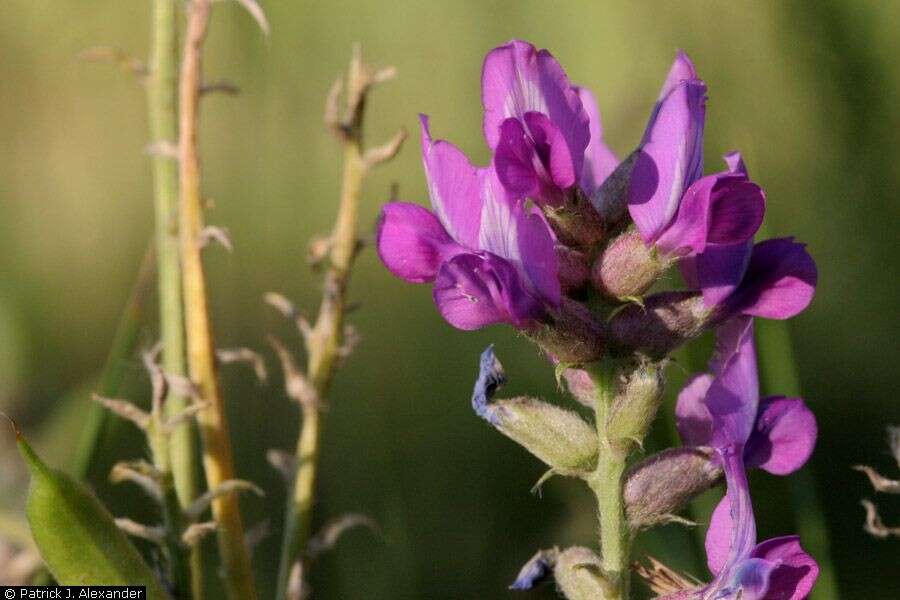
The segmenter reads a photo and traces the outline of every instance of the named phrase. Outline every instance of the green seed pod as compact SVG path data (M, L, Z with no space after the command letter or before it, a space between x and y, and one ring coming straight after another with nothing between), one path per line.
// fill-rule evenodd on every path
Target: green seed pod
M549 466L563 473L580 473L592 471L596 467L598 447L596 430L575 412L529 397L498 400L488 406L488 419L504 434L522 446Z
M33 536L41 556L54 578L62 585L133 585L146 586L148 598L152 600L167 600L169 596L128 538L116 525L112 516L90 491L67 475L44 464L17 431L17 444L28 468L31 479L26 507L26 512Z
M554 576L560 591L569 600L602 600L608 597L607 592L609 585L603 575L600 557L588 548L575 546L567 549L558 555L554 569Z

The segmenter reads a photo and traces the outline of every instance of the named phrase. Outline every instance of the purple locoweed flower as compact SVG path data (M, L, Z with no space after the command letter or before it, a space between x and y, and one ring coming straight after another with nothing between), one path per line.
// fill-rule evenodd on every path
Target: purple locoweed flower
M743 456L744 464L749 467L758 467L775 475L787 475L802 467L812 454L817 435L817 427L814 415L800 398L789 398L782 396L771 396L759 399L757 370L752 351L752 328L747 317L742 317L722 326L719 333L720 343L716 356L711 365L711 372L693 376L679 394L675 412L679 433L685 445L697 447L714 446L715 420L709 405L708 397L729 393L740 399L748 413L743 417L753 425L744 441ZM723 369L722 361L733 349L728 347L740 334L749 339L738 342L746 345L743 370L740 379L731 384L735 389L723 391L721 374ZM747 331L735 332L743 328Z
M778 319L786 319L794 316L806 308L812 299L817 281L817 271L815 263L802 244L794 242L792 238L777 238L753 244L753 235L761 222L764 200L757 197L747 185L749 181L746 168L740 153L734 152L724 156L729 168L724 180L740 186L743 191L732 192L729 213L724 220L723 227L738 234L712 240L680 263L682 274L690 287L701 290L705 306L717 309L720 321L741 314ZM754 222L752 229L747 225Z
M685 191L702 175L703 157L703 135L705 115L706 85L698 76L693 63L684 52L679 51L665 81L646 128L643 138L634 158L628 193L628 211L643 239L649 245L659 240L677 213Z
M566 193L580 183L591 132L588 113L584 109L578 89L573 86L557 60L546 50L539 50L529 43L514 39L507 44L494 49L485 58L482 74L483 130L486 141L493 152L493 163L500 181L513 195L521 198L530 197L539 205L557 207L564 204Z
M459 149L444 140L431 140L427 117L422 116L422 154L433 212L412 203L392 202L384 206L378 225L377 247L380 258L392 273L407 281L418 283L434 282L433 297L442 316L452 325L468 331L501 321L526 330L541 322L561 301L553 236L541 214L509 194L500 184L493 169L473 167Z
M756 528L745 463L758 420L759 400L751 318L738 318L720 327L717 352L711 364L712 375L701 399L708 415L707 427L702 427L702 435L713 448L722 464L727 484L727 494L714 513L707 536L706 544L709 568L715 576L711 583L701 589L681 592L667 598L693 598L707 600L800 600L808 595L818 575L818 567L814 559L801 548L798 536L785 536L756 543ZM778 460L769 465L770 469L791 468L798 462L802 465L809 453L804 449L800 451L781 451L788 459L780 468ZM696 395L694 389L688 396Z

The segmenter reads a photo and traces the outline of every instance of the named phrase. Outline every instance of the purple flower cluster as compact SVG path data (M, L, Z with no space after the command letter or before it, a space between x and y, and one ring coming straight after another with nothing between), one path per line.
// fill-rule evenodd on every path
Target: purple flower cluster
M469 330L500 322L527 330L556 320L563 294L583 299L591 265L597 270L617 234L633 230L658 264L667 267L678 262L688 286L702 298L708 326L741 314L783 319L795 315L811 301L816 281L816 267L802 245L786 238L752 243L765 211L765 193L750 180L739 154L726 155L727 170L702 177L706 88L688 57L680 51L669 71L638 148L622 164L604 143L598 105L589 91L573 84L550 52L517 40L488 52L482 71L483 134L493 156L489 166L473 166L455 145L431 137L426 116L422 118L422 155L433 211L403 201L386 204L378 225L378 253L389 270L403 280L433 284L434 300L441 314L454 327ZM627 205L628 220L613 217L615 204Z
M554 56L523 41L513 41L488 53L482 71L483 134L493 156L488 166L473 166L459 149L448 142L432 138L427 117L422 116L422 153L432 210L411 203L391 202L385 206L378 224L378 253L392 274L414 283L433 283L433 298L442 316L456 328L470 330L497 323L513 324L539 343L569 381L571 392L589 406L597 399L594 376L577 368L611 356L640 372L642 362L664 359L674 348L709 329L716 329L718 345L708 373L694 377L680 394L676 411L682 440L697 453L711 452L716 469L724 471L728 492L714 513L707 537L708 564L714 577L709 585L668 595L669 599L799 600L807 596L819 574L817 564L801 547L795 535L758 542L746 470L756 466L779 476L793 472L807 462L816 441L816 421L800 398L759 397L753 336L753 317L787 319L804 310L814 297L817 267L803 245L789 238L754 241L765 215L766 192L751 180L740 153L726 154L724 171L703 176L706 87L688 56L679 51L664 82L638 147L621 161L604 143L598 106L590 91L572 84ZM491 349L485 352L473 400L476 411L550 464L563 447L580 461L585 451L596 452L596 442L579 445L595 429L573 414L535 402L507 406L522 413L500 422L488 400L503 378ZM636 381L633 393L650 420L657 409L661 383L654 377ZM677 264L688 289L647 294L665 271ZM528 570L522 588L549 570L552 561L544 556L541 569ZM647 427L617 403L620 422ZM531 415L554 421L545 428L533 424ZM566 444L541 445L561 434ZM610 421L596 423L609 434Z

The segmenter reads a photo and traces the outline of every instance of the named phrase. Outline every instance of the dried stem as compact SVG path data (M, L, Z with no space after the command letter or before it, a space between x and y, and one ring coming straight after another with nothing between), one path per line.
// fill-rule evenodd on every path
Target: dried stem
M288 595L291 573L296 563L301 560L310 537L321 426L321 406L341 357L346 356L344 319L347 307L347 289L352 265L359 249L358 212L362 184L368 169L391 158L398 152L405 134L401 132L382 147L364 153L362 130L365 101L371 86L393 76L393 70L371 71L362 61L358 46L354 51L347 78L346 118L339 120L337 99L342 86L338 81L327 96L325 122L344 146L342 187L338 211L326 254L328 266L325 276L323 296L315 324L310 328L301 327L307 350L306 380L314 392L312 399L301 401L302 424L296 450L297 468L293 491L288 501L278 579L277 598L284 600Z
M213 339L208 308L208 300L202 262L200 240L203 223L200 170L198 150L198 123L199 103L202 80L202 51L209 24L210 0L193 0L188 7L188 17L180 81L179 161L181 190L180 207L180 243L189 371L191 379L199 388L202 398L210 404L197 415L203 443L203 462L208 488L213 489L235 476L227 421L217 378ZM241 600L254 600L256 594L249 558L243 539L244 535L236 492L217 497L212 504L213 517L217 525L218 543L229 596Z

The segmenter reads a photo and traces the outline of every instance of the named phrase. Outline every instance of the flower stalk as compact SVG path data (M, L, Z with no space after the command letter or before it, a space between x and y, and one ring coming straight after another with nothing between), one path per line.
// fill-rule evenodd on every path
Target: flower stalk
M188 17L179 87L179 171L180 179L179 230L189 373L208 406L198 413L198 423L202 439L203 464L208 488L212 490L234 477L234 471L228 424L217 377L213 338L208 307L208 298L201 254L201 234L203 227L201 176L198 149L199 104L202 82L202 51L208 30L211 0L194 0L188 7ZM212 504L213 518L217 525L218 544L228 592L231 598L249 600L257 598L248 553L244 543L244 534L236 492L232 491L213 498Z
M599 448L597 468L586 480L596 496L599 514L602 567L608 586L605 600L622 600L628 598L629 580L630 531L625 514L624 493L624 476L630 443L623 445L612 439L608 431L609 415L615 395L615 383L618 370L614 362L608 360L600 363L589 371L596 387L596 402L595 409Z
M368 150L364 149L362 128L366 98L372 86L395 76L392 68L373 71L362 61L361 50L356 46L347 74L346 115L344 119L339 118L338 97L343 85L340 79L334 84L326 102L325 121L343 145L343 171L340 197L337 215L324 258L327 262L322 300L314 325L301 324L307 355L306 375L303 381L308 393L291 394L301 404L302 422L296 450L297 470L286 508L285 525L278 575L277 599L292 597L291 587L302 583L291 579L298 565L302 565L311 533L321 426L321 404L341 359L349 353L345 318L347 292L352 266L360 247L358 216L362 186L367 173L373 167L394 157L401 147L405 134L402 130L385 144Z

